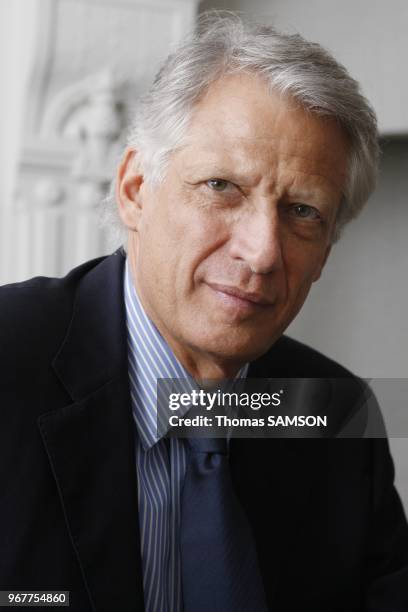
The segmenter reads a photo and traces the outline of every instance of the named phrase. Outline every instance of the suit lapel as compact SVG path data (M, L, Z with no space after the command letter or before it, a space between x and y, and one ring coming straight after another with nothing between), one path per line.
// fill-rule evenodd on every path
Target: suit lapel
M57 485L68 528L93 608L99 610L144 610L138 522L138 509L134 441L134 426L130 405L127 368L126 333L125 329L122 280L124 258L118 251L87 273L79 282L73 316L68 333L53 365L57 375L73 399L74 403L39 416L38 423Z

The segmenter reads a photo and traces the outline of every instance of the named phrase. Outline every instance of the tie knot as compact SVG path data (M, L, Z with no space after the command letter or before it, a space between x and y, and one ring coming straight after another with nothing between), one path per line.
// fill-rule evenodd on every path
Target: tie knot
M228 447L226 438L192 438L186 439L192 451L196 453L203 453L207 454L209 453L227 455L228 453Z

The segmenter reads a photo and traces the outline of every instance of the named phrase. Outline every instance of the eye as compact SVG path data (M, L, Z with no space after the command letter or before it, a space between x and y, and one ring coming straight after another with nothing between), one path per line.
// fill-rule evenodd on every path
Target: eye
M226 190L229 186L231 184L227 181L222 179L215 178L207 181L206 184L213 190L218 192L222 192Z
M322 218L319 212L315 207L309 205L303 204L296 204L291 208L295 216L302 219L313 219L313 220Z

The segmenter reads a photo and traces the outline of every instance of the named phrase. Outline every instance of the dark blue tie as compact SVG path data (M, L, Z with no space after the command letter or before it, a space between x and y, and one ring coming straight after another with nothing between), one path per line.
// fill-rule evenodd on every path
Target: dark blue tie
M233 489L230 473L226 439L188 439L189 456L182 496L181 529L181 555L184 608L185 612L266 612L265 594L259 570L254 541L249 523Z

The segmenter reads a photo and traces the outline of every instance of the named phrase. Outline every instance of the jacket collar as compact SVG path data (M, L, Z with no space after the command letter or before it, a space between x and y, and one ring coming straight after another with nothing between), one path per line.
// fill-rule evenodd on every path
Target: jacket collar
M57 375L74 400L80 400L107 382L118 377L127 367L126 334L123 291L123 271L125 260L123 250L118 250L112 255L104 259L80 279L76 295L71 322L66 336L53 364Z

